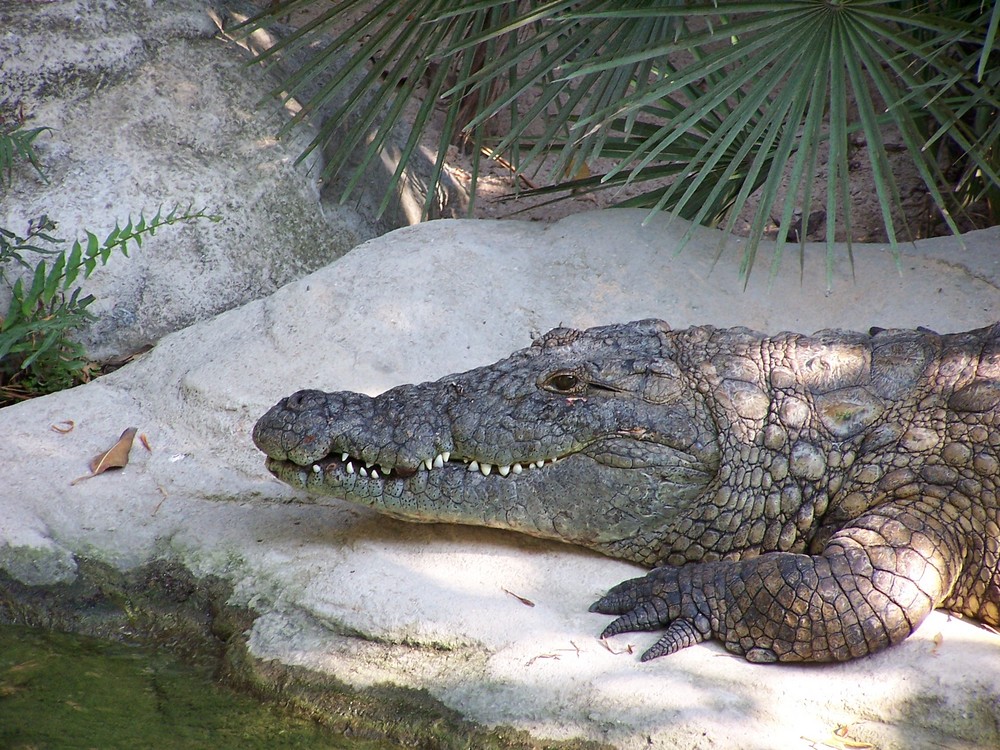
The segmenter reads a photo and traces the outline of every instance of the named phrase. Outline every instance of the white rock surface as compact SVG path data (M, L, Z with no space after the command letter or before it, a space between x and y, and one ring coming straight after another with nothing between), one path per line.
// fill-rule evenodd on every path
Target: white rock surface
M334 501L320 505L267 477L249 436L255 419L281 397L303 387L376 391L492 362L557 324L581 326L655 316L675 324L745 324L765 330L927 325L943 332L985 326L1000 317L1000 229L966 235L964 251L953 238L907 246L899 271L883 247L855 246L855 279L842 263L827 293L820 248L809 248L803 280L792 261L769 283L767 248L745 293L737 279L732 254L711 265L721 235L701 229L683 255L674 255L685 224L658 219L643 228L641 212L619 211L574 216L554 224L441 221L395 231L259 301L166 337L152 352L121 370L86 386L0 410L0 566L21 580L34 584L72 579L77 555L89 555L125 568L156 558L175 558L199 575L216 574L235 584L234 603L250 604L261 613L249 636L254 655L325 670L356 686L385 681L423 688L477 722L510 724L544 737L588 736L623 748L670 747L805 748L843 727L882 748L1000 746L1000 636L935 612L911 639L887 652L849 664L803 667L750 665L710 643L643 665L634 654L610 652L595 639L608 618L586 612L600 593L640 569L571 547L486 529L406 524ZM149 438L151 453L136 444L129 467L70 486L91 459L133 424ZM611 647L642 649L655 635L614 638ZM49 428L65 419L76 424L66 435ZM504 590L534 601L527 607Z
M318 179L322 164L315 158L293 165L313 133L303 129L280 141L274 137L289 115L276 101L265 97L279 79L250 63L251 57L236 44L221 39L204 0L98 2L94 0L60 0L48 3L0 3L0 116L26 115L25 127L52 128L34 141L46 179L22 164L0 192L0 226L24 234L29 221L43 214L59 224L55 236L74 241L89 229L102 239L120 222L188 205L222 216L218 225L205 221L163 228L126 259L117 254L82 287L98 299L90 308L100 319L80 336L92 355L101 359L129 354L170 332L266 294L345 253L360 242L394 228L322 196ZM8 300L0 289L0 310Z

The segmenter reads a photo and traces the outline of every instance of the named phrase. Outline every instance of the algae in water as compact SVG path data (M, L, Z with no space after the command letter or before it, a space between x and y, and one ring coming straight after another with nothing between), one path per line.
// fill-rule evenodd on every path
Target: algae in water
M4 625L0 627L0 747L16 750L59 750L63 748L162 748L167 750L210 747L216 750L297 749L374 750L385 745L343 738L309 719L285 715L276 707L236 694L213 681L209 672L186 665L160 650L119 644L86 637L39 631L25 627Z

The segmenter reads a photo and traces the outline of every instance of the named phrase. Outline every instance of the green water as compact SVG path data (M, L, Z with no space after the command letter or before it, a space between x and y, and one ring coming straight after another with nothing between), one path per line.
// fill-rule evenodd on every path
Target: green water
M308 719L285 715L276 708L237 694L215 683L208 672L185 665L161 651L13 626L0 626L0 748L7 750L59 750L63 748L95 748L101 750L155 748L168 750L195 749L309 749L376 750L387 745L344 738Z

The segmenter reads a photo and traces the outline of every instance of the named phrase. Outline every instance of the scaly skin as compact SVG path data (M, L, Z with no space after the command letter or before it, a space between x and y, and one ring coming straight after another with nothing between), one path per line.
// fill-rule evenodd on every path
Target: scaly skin
M407 520L494 526L583 545L616 557L655 567L647 576L624 582L594 604L591 610L617 616L602 636L637 630L666 630L642 659L660 656L713 637L751 661L841 661L872 653L906 638L934 607L943 607L997 626L1000 618L1000 325L944 337L924 329L766 336L749 330L701 327L673 332L661 321L647 320L580 331L558 329L494 365L427 383L397 387L374 398L354 393L298 392L273 407L254 428L254 442L267 454L269 471L289 484L362 504Z

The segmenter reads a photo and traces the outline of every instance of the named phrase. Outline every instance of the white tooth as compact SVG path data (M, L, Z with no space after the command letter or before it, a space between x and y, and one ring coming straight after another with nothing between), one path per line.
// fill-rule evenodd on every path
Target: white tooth
M342 462L346 462L349 457L349 453L345 452L341 454L341 460Z
M518 474L522 473L523 469L522 465L519 463L515 463L511 466L511 470L514 474Z
M492 469L492 464L487 463L483 462L485 463L480 464L480 470L483 475L487 476L491 473Z
M423 459L421 462L421 466L425 469L429 471L432 467L432 464L430 459Z
M440 454L440 458L441 457L443 462L448 462L450 459L451 454L450 451L445 451Z
M321 469L320 469L319 465L315 464L312 467L313 474L314 473L320 473Z
M359 474L363 477L368 477L368 472L365 467L359 467Z
M438 468L442 468L446 459L443 458L443 454L438 454L433 461L433 467Z
M544 460L539 460L534 463L535 468L542 468L544 465Z
M478 471L480 468L478 462L474 460L472 460L468 465L468 471Z
M503 466L498 466L498 471L500 475L506 477L510 472L511 468L508 464Z
M371 471L371 478L375 479L379 479L379 475L376 469L373 468Z
M559 460L561 460L557 457L556 457L552 459L551 460L550 464L554 464Z
M346 472L349 474L354 474L355 472L353 462L348 462L346 465Z

